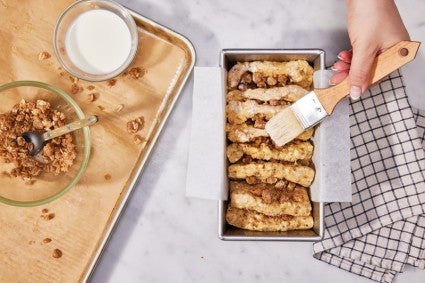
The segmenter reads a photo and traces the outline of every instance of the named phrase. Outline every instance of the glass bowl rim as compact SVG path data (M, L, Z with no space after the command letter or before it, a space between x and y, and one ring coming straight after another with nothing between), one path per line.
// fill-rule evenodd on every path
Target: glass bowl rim
M6 198L0 196L0 202L10 205L15 206L28 207L33 206L37 206L45 204L55 200L69 191L72 187L76 185L81 178L87 166L90 154L91 142L90 135L90 131L88 127L82 128L84 136L84 155L82 163L75 177L63 188L56 193L49 197L34 201L19 201L13 200ZM12 88L25 86L42 88L50 91L59 95L72 106L77 115L82 120L85 116L83 112L76 102L63 90L55 86L51 85L47 83L36 81L15 81L1 85L0 86L0 92Z
M139 42L137 25L133 17L130 13L129 10L122 5L112 0L78 0L66 8L61 14L55 24L53 35L53 45L55 54L61 66L68 72L74 76L81 79L94 82L106 81L119 75L127 69L134 60L137 54ZM117 10L125 17L124 21L129 29L131 36L131 40L132 40L130 53L126 60L122 66L109 73L103 74L90 74L82 71L80 72L74 70L73 68L66 64L62 57L58 43L59 29L64 19L71 10L82 4L90 3L91 2L104 4Z

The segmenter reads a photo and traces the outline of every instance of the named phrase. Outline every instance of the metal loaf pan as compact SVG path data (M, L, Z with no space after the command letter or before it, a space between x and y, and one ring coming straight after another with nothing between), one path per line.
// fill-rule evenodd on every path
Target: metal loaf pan
M225 240L272 241L317 241L321 239L323 235L324 225L324 204L321 202L312 202L313 210L314 225L312 229L306 230L299 230L283 232L268 232L250 231L236 228L228 224L225 219L225 215L229 201L218 201L218 235L220 239ZM227 49L221 51L220 62L220 67L224 69L226 73L236 62L257 61L284 61L297 60L301 59L306 60L313 66L315 71L324 69L325 65L325 54L323 50L317 49ZM226 80L222 84L227 85ZM227 158L225 161L228 167ZM317 146L315 143L315 151Z

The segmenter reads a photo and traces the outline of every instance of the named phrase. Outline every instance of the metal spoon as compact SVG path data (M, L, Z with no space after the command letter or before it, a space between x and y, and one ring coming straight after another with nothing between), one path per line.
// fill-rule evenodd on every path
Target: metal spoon
M95 124L98 120L98 116L92 115L80 120L75 121L64 126L44 133L45 134L40 134L36 132L32 131L22 133L21 135L27 142L31 142L33 144L33 148L27 153L32 156L37 154L44 146L44 142L57 137L79 129L88 126Z

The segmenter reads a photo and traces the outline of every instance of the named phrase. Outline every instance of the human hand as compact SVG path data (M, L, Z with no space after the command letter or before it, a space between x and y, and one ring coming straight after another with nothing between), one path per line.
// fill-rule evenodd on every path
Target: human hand
M405 40L410 40L409 35L402 21L396 5L393 0L346 0L347 8L347 28L353 50L343 51L338 54L338 60L331 68L337 72L330 80L330 84L338 84L348 76L350 95L353 100L357 100L367 89L370 83L371 68L375 58L378 54L400 41Z

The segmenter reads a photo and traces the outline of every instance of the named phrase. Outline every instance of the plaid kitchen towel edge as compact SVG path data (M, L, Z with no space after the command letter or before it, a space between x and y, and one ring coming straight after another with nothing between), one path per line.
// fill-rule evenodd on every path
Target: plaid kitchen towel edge
M410 249L402 254L396 254L401 258L392 265L388 263L381 268L380 263L368 261L374 258L372 254L365 262L361 248L367 246L360 240L372 232L410 218L419 218L424 221L419 215L424 214L425 192L425 185L423 172L425 168L423 151L425 122L417 126L418 121L425 121L425 115L418 110L412 110L408 102L401 74L397 71L392 74L378 85L370 89L369 93L359 101L351 104L352 110L350 114L352 141L353 191L353 196L357 194L357 198L353 198L353 203L334 203L325 205L325 224L327 228L323 240L314 244L314 257L328 263L357 274L381 282L391 282L396 274L403 270L405 263L424 268L425 255L422 249L425 245L424 238L425 224L415 228L416 233L411 233L408 241ZM375 195L371 196L367 195L369 188L367 178L373 179L373 175L389 168L397 171L399 165L409 173L416 174L410 182L400 184L396 188L398 195L389 193L397 182L389 182L387 189L380 186L380 182L386 182L385 178L372 182L378 194L383 193L389 197L381 199ZM388 155L382 155L382 149L387 151L385 142L376 142L384 139L390 137L389 143L392 156L392 162L383 162ZM369 204L372 208L364 214L353 211L353 206L357 206L356 211L366 208L361 202L372 200ZM360 256L350 258L354 242L362 243L360 250L356 251ZM365 159L378 152L378 157L368 162L360 162ZM381 161L383 170L379 171L373 164L377 161ZM365 172L361 166L366 164L373 173ZM407 183L406 188L412 192L399 195ZM398 142L408 146L408 149L397 147ZM408 165L416 158L417 168ZM360 176L355 176L355 170L359 170ZM358 186L357 182L364 182L363 186ZM401 202L402 208L399 202L400 198L406 200ZM404 156L409 156L406 160L402 160ZM394 210L386 206L395 206ZM391 261L391 255L386 255ZM408 201L413 200L413 205ZM353 161L359 163L353 165ZM359 260L362 256L364 261ZM385 246L380 248L385 250Z

